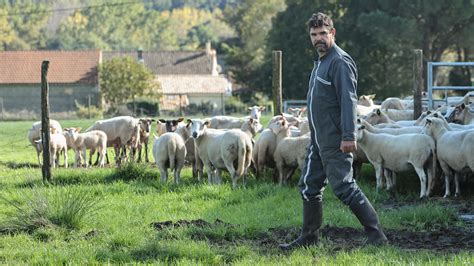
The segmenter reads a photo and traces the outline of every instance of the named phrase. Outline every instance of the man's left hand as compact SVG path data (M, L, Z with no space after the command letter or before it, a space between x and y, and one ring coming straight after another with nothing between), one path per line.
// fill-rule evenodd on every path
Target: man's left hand
M356 141L341 141L340 149L343 153L347 153L352 152L357 150L357 145Z

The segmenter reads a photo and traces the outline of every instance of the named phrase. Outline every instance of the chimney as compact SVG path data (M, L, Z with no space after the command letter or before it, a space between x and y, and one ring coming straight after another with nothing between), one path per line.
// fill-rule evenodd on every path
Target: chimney
M211 53L211 42L209 41L207 41L205 45L206 50L206 54L209 56Z
M144 63L143 54L143 50L142 48L138 48L137 52L137 56L138 62L143 64Z

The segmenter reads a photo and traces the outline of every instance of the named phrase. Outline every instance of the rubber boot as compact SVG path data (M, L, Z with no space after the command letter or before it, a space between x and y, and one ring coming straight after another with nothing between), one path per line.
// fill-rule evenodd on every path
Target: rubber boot
M371 204L365 195L361 194L359 198L353 201L349 207L358 219L363 226L368 238L365 244L372 245L381 245L389 243L384 233L382 229L376 212Z
M303 225L302 230L300 235L297 239L292 242L288 244L280 244L279 248L283 250L291 250L300 247L305 247L318 244L319 240L319 229L322 224L322 201L314 200L312 201L303 201Z

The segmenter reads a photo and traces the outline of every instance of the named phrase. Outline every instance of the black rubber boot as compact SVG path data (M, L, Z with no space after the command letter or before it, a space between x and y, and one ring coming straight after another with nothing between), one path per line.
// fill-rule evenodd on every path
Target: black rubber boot
M363 226L368 238L365 244L372 245L381 245L389 243L382 229L376 212L371 204L365 195L361 194L359 198L353 201L353 203L349 206L352 211L358 219Z
M303 201L303 225L302 230L300 235L297 239L292 242L288 244L280 244L279 248L283 250L291 250L300 247L305 247L318 244L319 240L319 229L322 224L322 201L314 200L312 201Z

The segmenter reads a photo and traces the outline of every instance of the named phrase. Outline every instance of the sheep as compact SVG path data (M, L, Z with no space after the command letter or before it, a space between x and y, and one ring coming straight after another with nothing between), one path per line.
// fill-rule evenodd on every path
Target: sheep
M155 139L152 150L153 156L156 164L160 171L160 178L163 183L167 181L168 177L168 167L174 171L174 182L178 185L180 178L180 174L184 164L186 153L185 143L183 139L178 133L168 132Z
M391 109L403 110L408 109L405 105L401 99L394 97L390 97L386 99L381 103L381 107L380 108L384 110Z
M253 161L256 167L256 178L258 179L262 174L265 167L275 168L276 166L273 156L276 148L276 135L271 128L278 126L278 121L285 118L281 115L279 116L275 116L269 123L268 128L263 131L255 143L253 151ZM276 182L278 175L277 171L275 171L272 179Z
M191 125L191 132L196 144L199 156L208 173L208 182L220 183L220 173L221 169L225 169L229 172L232 179L232 187L236 188L238 179L244 174L251 163L252 151L252 146L251 139L245 133L240 130L236 130L220 131L208 128L210 123L209 120L193 119L187 120ZM244 183L245 186L245 178Z
M385 109L385 111L384 111L391 120L395 121L408 120L412 120L414 117L414 111L412 110L405 110L389 109Z
M256 134L262 131L263 129L263 127L258 120L252 118L248 118L242 125L241 130L245 133L252 139L256 136Z
M96 121L93 125L86 130L86 132L94 130L100 130L106 133L107 136L108 146L114 146L116 155L116 162L119 166L121 164L122 160L126 158L126 146L131 145L132 149L137 148L140 137L141 120L128 116L120 116L118 117ZM121 156L120 149L122 149L122 154Z
M65 136L67 140L71 145L75 152L75 158L74 167L77 167L81 162L84 156L84 163L87 168L88 165L87 160L86 149L90 149L90 157L94 154L95 150L98 150L100 158L99 163L99 167L103 167L104 163L107 145L107 135L102 131L97 130L93 130L83 133L79 133L82 128L65 128Z
M436 144L438 159L445 176L445 193L444 197L448 197L451 195L450 188L450 181L453 175L453 170L455 173L455 182L456 188L455 197L460 196L459 177L459 173L467 171L474 172L474 130L452 131L447 128L445 122L440 118L432 117L434 118L428 118L425 123L424 132L435 140Z
M245 117L248 118L252 118L258 121L260 120L261 114L265 109L265 107L263 106L251 106L253 107L248 107L248 110L251 111L250 117Z
M413 133L421 134L423 130L423 126L415 126L396 128L378 128L372 125L366 121L362 119L358 119L358 123L365 126L365 127L369 132L376 133L381 133L393 135L410 134L415 134Z
M41 133L42 121L39 121L34 123L33 124L32 126L28 131L27 137L32 146L36 148L35 149L37 153L37 157L39 165L41 165L40 155L42 151L42 145L38 146L35 142L41 138ZM55 129L55 132L61 133L62 132L62 128L58 121L51 119L49 120L50 124L50 129Z
M139 120L141 120L140 127L138 151L137 149L138 154L138 158L137 161L141 163L141 159L142 149L144 145L145 151L144 150L145 157L145 162L147 163L149 162L148 151L148 145L150 133L151 125L155 120L156 119L144 118Z
M308 147L310 143L310 138L309 134L298 137L290 137L290 124L285 119L281 119L271 130L276 134L277 142L276 148L273 156L279 173L279 185L286 184L288 180L294 172L297 167L303 170Z
M394 172L404 171L410 169L410 164L414 168L420 180L420 199L429 196L433 178L435 176L436 160L436 155L435 144L432 138L423 134L407 134L401 135L377 134L372 133L366 130L364 125L359 125L357 133L357 143L364 151L367 157L374 167L376 172L377 189L382 188L382 176L384 167ZM427 167L428 177L428 190L426 186L426 175L424 171L425 166Z
M456 106L453 112L452 120L453 122L457 122L464 125L474 124L474 111L469 110L469 108L463 103L457 106Z
M375 98L376 94L373 94L369 95L361 95L358 99L358 100L357 104L360 105L369 107L374 106L375 106L373 99Z
M65 136L61 133L63 132L58 132L57 133L56 128L51 128L50 131L50 139L49 148L51 157L50 160L51 165L54 169L56 167L57 157L61 154L59 153L63 152L64 158L64 168L68 168L67 144L67 142ZM42 150L43 146L42 139L39 139L34 141L36 146L37 146L36 150Z

